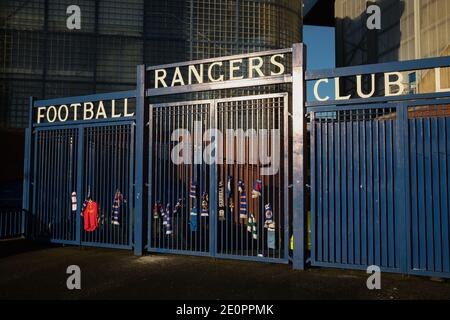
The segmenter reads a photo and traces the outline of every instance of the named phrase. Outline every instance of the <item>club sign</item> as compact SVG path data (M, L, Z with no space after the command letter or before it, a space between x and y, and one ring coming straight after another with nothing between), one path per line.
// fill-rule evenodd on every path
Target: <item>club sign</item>
M149 76L152 83L151 87L155 89L162 88L190 85L223 82L229 80L238 80L269 77L272 76L279 76L284 74L286 70L285 65L285 54L274 54L269 56L261 57L260 56L234 59L222 61L214 61L206 63L192 64L180 66L163 68L152 70L153 75Z

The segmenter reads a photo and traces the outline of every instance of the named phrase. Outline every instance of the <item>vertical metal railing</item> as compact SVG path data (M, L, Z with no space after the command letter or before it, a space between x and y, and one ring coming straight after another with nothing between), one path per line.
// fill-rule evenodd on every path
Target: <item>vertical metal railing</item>
M34 186L33 203L33 210L30 217L31 231L31 235L37 238L44 238L49 239L54 242L69 243L76 243L77 234L76 225L77 216L76 212L72 211L72 203L71 198L72 192L76 191L77 152L78 147L77 140L79 132L77 128L64 128L66 129L46 130L37 130L35 134Z
M288 262L289 208L286 207L288 194L281 191L287 184L288 179L287 160L288 145L287 132L287 94L268 94L270 95L224 99L214 101L186 102L150 105L151 125L149 135L149 141L151 150L149 162L149 226L148 235L150 251L193 254L276 262ZM246 134L254 131L256 141L263 130L267 135L261 135L262 143L268 156L273 157L274 144L279 145L279 169L274 175L261 175L260 170L268 164L251 163L249 158L259 159L260 148ZM223 143L216 144L216 155L225 155L223 162L211 165L204 160L204 152L211 145L203 135L207 130L213 128L222 133ZM230 146L233 153L245 157L243 162L227 159L227 130L244 133L243 141L233 138ZM228 177L232 177L231 185L232 193L228 193L224 216L218 217L219 185L223 186L223 193L226 193ZM172 153L185 142L181 155L186 158L188 153L191 162L176 164L171 157ZM273 223L268 231L265 215L266 204L274 212ZM261 195L257 198L252 198L252 189L256 180L261 181ZM248 215L254 217L254 221L239 217L239 206L246 206ZM243 194L238 192L238 183L241 179L244 185L247 205L243 204ZM206 214L202 214L204 193L208 194L209 201ZM172 133L176 130L183 130L184 138L172 137ZM280 141L272 140L274 130L278 131ZM170 215L171 229L168 233L166 217ZM195 198L190 196L193 183L195 186ZM175 211L175 206L180 199L182 207ZM200 123L200 128L195 128L196 123Z
M132 248L132 197L133 165L134 159L133 150L134 124L107 125L88 127L84 129L84 152L83 195L82 199L86 200L90 198L98 204L98 227L93 231L85 230L83 226L83 216L81 223L81 245L87 245L120 248ZM117 214L113 213L116 194L118 198Z
M167 252L207 255L210 253L210 231L209 216L201 216L201 197L203 192L209 193L210 178L209 173L209 166L203 161L194 164L195 150L199 151L200 157L206 144L202 139L198 145L195 141L192 149L192 142L182 141L172 141L172 133L177 129L182 129L193 140L199 135L200 140L205 130L210 129L210 108L211 102L207 101L200 102L159 104L150 106L151 122L149 141L151 150L149 160L149 210L148 251ZM192 153L188 156L192 162L177 164L170 159L174 145L181 142L188 143L181 155L187 157L187 152ZM196 184L196 198L189 197L189 191L192 184ZM195 127L196 123L200 124L196 131ZM193 211L197 210L197 215L192 215ZM175 208L178 202L182 207Z
M0 211L0 239L3 239L19 237L22 235L22 225L23 215L21 209L5 209L1 208Z
M224 156L223 163L218 165L216 182L224 187L225 215L217 220L217 256L253 260L277 262L287 262L288 249L289 215L289 209L286 205L285 198L289 194L282 191L288 179L288 169L285 162L287 151L287 99L287 94L271 94L261 96L223 99L216 101L217 113L217 127L222 133L224 142L221 147L221 152ZM265 164L260 161L262 153L272 157L279 157L279 168L275 174L263 175L261 171ZM266 210L269 206L273 212L273 224L269 225L266 216ZM261 181L261 188L259 196L252 197L256 182ZM278 129L280 141L274 141L271 132ZM240 208L246 208L247 219L240 215ZM273 155L273 145L277 143L279 154ZM239 191L238 184L240 180L243 184L243 190ZM239 138L239 131L245 135L243 139ZM231 190L227 186L231 182ZM267 134L262 134L263 129ZM231 134L236 136L227 136Z
M311 159L312 169L311 173L312 191L312 228L313 232L312 265L349 266L364 266L375 264L386 269L400 270L400 245L399 230L402 213L396 210L397 199L394 194L396 180L395 176L397 152L400 148L397 144L397 110L391 106L376 108L368 108L344 110L343 108L324 112L312 112L311 121L311 144L312 148Z

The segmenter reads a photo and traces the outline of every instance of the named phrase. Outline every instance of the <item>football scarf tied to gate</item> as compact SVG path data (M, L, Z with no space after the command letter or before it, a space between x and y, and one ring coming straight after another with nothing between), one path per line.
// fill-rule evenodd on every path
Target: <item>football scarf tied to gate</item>
M120 213L122 205L122 202L126 202L125 201L123 197L123 194L117 189L115 193L112 208L112 219L111 223L114 225L120 225Z
M270 203L268 203L265 207L265 221L264 228L267 228L267 245L269 249L276 249L275 232L275 225L272 207Z
M203 192L202 196L201 209L201 216L205 217L209 216L209 207L208 203L209 201L208 194L207 192Z
M172 211L172 207L170 203L167 204L164 216L163 222L163 226L165 226L166 230L166 235L172 235L173 233L173 216L178 213L182 206L182 201L183 200L179 199L176 204L173 210Z
M154 205L153 210L153 219L159 219L159 214L160 216L161 211L164 211L163 208L161 201L158 200ZM162 216L164 216L163 213Z
M191 232L196 232L197 230L197 216L198 214L196 206L197 196L197 186L196 182L192 182L190 188L189 196L191 199L192 207L190 213L190 228Z
M265 221L264 228L268 228L270 224L274 223L273 218L273 212L272 207L270 203L269 202L266 206L265 204Z
M230 212L233 217L234 204L233 199L233 180L232 176L228 176L227 181L227 189L226 194L227 192L227 199Z
M252 234L252 238L256 240L257 238L257 228L256 221L255 217L253 213L251 213L248 219L247 227L247 231Z
M257 238L257 222L254 213L251 213L247 221L247 231L252 234L252 238L256 240ZM254 181L253 186L252 195L252 199L255 199L261 196L262 188L262 181L258 179ZM253 211L257 211L257 206L258 204L253 203Z
M225 219L225 205L224 190L224 186L222 181L220 181L218 185L219 190L218 193L219 217L219 221L224 221Z
M164 218L163 225L165 226L166 230L166 235L170 235L173 233L172 226L172 208L170 203L168 203L166 207L165 217Z
M190 188L190 192L189 196L190 198L195 200L197 197L197 184L196 182L192 182Z
M71 198L72 204L72 213L75 213L77 209L77 197L76 192L72 192Z
M239 198L239 215L240 219L246 219L248 218L247 203L247 197L246 195L244 182L241 180L239 180L238 183L238 190L240 195Z
M252 198L259 198L257 197L261 196L262 186L262 181L258 179L254 181L252 193Z
M191 232L196 232L197 230L197 218L198 212L197 214L197 209L198 208L194 207L191 209L190 216L190 228Z

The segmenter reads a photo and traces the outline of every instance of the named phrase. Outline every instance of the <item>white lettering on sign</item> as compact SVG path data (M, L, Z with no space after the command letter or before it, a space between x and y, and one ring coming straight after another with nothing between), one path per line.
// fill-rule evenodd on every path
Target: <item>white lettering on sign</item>
M170 72L166 69L157 69L153 71L153 85L155 89L162 88L197 84L201 84L206 81L211 82L220 82L228 80L235 80L250 79L258 77L277 76L283 75L286 70L284 63L285 54L274 54L266 59L268 64L267 68L264 68L265 60L263 57L251 57L247 59L235 59L227 61L217 61L209 63L205 68L205 64L189 65L182 67L172 67ZM263 70L267 70L265 74Z
M124 99L123 102L121 112L119 112L117 104L115 100L110 100L110 103L102 101L92 102L77 103L57 105L53 105L44 107L38 107L36 113L36 123L51 123L56 122L76 121L80 120L84 121L93 120L99 120L112 118L129 117L133 117L135 113L129 111L128 99Z
M341 90L341 77L335 77L334 79L334 100L338 101L347 100L354 98L368 99L373 97L377 93L382 96L387 97L393 97L402 95L409 92L408 87L410 82L406 81L405 73L399 72L386 72L386 73L379 74L378 82L376 73L361 75L352 75L351 77L356 78L356 88L355 92L351 92L346 95L342 95ZM326 87L326 85L333 81L328 78L314 80L313 89L313 94L316 101L322 102L331 100L333 99L323 93L320 93L320 89ZM434 92L450 92L450 87L444 88L441 79L442 68L434 68L435 78L435 88ZM366 89L363 84L363 79L370 80ZM378 88L377 86L382 86Z

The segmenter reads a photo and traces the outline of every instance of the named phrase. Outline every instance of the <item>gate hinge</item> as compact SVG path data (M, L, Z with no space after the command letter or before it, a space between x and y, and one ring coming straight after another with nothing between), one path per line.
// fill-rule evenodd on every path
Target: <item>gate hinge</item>
M312 110L310 113L310 120L313 121L314 121L315 117L315 114Z

